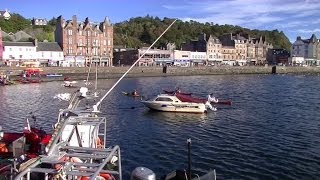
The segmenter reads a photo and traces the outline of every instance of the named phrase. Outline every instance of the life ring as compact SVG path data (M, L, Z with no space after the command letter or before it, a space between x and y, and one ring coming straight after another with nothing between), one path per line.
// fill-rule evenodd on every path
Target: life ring
M3 153L4 153L8 152L8 148L7 148L5 143L0 143L0 152Z
M102 148L103 146L101 139L98 137L97 140L97 148Z

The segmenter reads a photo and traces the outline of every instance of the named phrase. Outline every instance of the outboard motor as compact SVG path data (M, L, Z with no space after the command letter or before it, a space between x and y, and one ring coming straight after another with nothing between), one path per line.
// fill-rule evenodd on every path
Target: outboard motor
M154 172L151 170L145 167L138 167L134 169L131 174L131 180L156 180L156 176Z

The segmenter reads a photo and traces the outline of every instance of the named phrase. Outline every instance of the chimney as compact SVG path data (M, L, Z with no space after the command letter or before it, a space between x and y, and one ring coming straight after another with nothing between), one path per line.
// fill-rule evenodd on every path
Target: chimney
M34 39L34 44L37 49L38 46L38 40L36 39Z
M77 18L75 14L74 16L73 14L72 19L73 24L76 24L77 22Z

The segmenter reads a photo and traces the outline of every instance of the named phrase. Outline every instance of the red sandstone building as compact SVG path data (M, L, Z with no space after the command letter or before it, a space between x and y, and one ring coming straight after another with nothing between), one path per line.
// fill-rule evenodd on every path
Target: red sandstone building
M65 57L65 61L69 61L71 66L88 66L90 62L96 65L101 66L111 66L113 57L113 26L110 22L108 18L105 18L103 22L99 23L91 23L87 17L84 22L77 22L77 17L73 15L72 20L65 21L60 15L57 20L56 28L55 33L55 41L58 42L62 49Z

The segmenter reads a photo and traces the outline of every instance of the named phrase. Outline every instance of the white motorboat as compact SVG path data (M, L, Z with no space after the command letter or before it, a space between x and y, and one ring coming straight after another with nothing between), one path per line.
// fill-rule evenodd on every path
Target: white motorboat
M141 101L144 105L153 110L171 112L176 112L195 113L203 113L207 112L207 109L205 104L204 103L184 102L183 102L174 95L166 94L161 94L150 100Z

